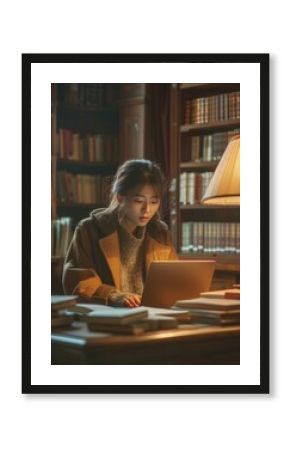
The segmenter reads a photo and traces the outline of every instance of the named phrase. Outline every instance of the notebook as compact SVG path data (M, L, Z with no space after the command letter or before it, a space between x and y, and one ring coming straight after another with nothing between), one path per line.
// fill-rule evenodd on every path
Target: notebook
M200 296L200 292L209 291L215 267L215 260L190 260L182 261L178 261L154 261L150 264L141 302L142 306L147 306L169 308L179 300L192 299Z

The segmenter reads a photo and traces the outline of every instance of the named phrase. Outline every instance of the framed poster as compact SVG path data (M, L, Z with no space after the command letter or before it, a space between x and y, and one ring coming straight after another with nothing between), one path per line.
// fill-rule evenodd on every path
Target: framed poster
M269 54L22 54L23 188L23 348L22 388L24 393L269 393L269 385L269 117ZM79 156L75 156L72 141L76 139L79 152L80 140L106 141L106 152L110 148L112 163L121 163L124 159L156 157L167 176L179 183L182 169L189 161L181 154L182 142L200 138L199 151L204 151L205 143L239 127L241 137L240 202L238 220L231 220L240 223L240 251L227 248L226 253L235 252L239 254L241 292L240 325L200 326L178 325L177 329L146 332L140 336L125 336L108 333L88 336L83 328L73 333L61 330L55 333L51 344L51 277L52 211L60 217L71 213L58 214L58 203L52 205L51 198L59 194L62 184L68 182L67 172L87 176L93 166L104 166L102 151L93 155L87 150L86 159L89 172L77 173L73 168L79 163ZM122 94L116 101L120 130L116 129L117 147L123 151L115 158L107 127L110 121L110 90L100 91L99 87L118 85ZM159 140L166 150L156 156L161 147L155 142L152 123L159 127L165 116L156 108L164 85L167 90L167 139ZM70 130L66 119L54 119L51 93L60 86L61 108L67 108L72 124ZM184 222L194 222L199 213L194 205L180 205L182 192L178 184L176 208L186 210ZM91 131L89 109L99 115L100 101L107 114L103 120L103 130ZM181 254L184 243L177 232L174 245ZM58 167L54 190L51 178L53 163ZM169 211L168 224L174 233L173 208ZM211 153L203 157L211 169L214 157ZM56 140L58 144L57 156L50 151ZM218 251L208 252L204 245L205 257ZM82 132L78 134L80 119L83 124ZM148 98L145 93L147 86L151 94ZM134 92L128 102L126 94ZM194 214L188 220L190 208ZM215 222L222 221L217 214ZM76 114L77 109L82 110L81 115ZM147 134L151 117L151 129ZM90 204L97 203L94 197Z

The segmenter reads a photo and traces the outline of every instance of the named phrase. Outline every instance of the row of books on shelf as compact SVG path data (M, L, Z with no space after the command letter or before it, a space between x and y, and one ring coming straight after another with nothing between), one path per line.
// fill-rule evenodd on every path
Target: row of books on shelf
M78 133L68 129L62 129L60 128L55 140L56 146L55 152L59 158L68 160L90 162L112 162L118 160L117 141L117 137L115 136L104 134L93 134L82 136Z
M103 107L115 105L118 93L116 84L104 83L60 83L52 85L52 99L53 101L57 100L59 104L77 107L75 106Z
M57 174L57 201L61 204L93 204L100 205L107 204L109 199L110 189L113 177L112 176L90 175L73 174L65 171L59 171Z
M82 303L82 299L76 296L51 296L51 326L55 331L59 328L70 327L75 321L84 322L89 330L97 333L124 334L139 335L149 331L155 331L167 329L173 329L179 326L185 327L194 324L231 325L240 324L240 290L238 288L221 291L209 292L200 293L200 297L191 299L178 300L172 308L159 308L145 307L141 306L136 308L110 307L102 304L98 304L98 300L90 299L90 303Z
M240 254L240 223L228 222L182 222L181 250L182 252L205 253L223 253Z
M73 231L72 224L72 219L69 217L61 217L63 218L56 219L51 221L51 255L58 257L65 257L66 253L67 253L68 247L72 238Z
M179 197L179 201L181 205L192 205L200 203L201 200L208 186L214 172L204 172L200 173L194 172L182 172L180 175Z
M227 93L191 99L185 101L184 120L184 125L219 121L223 121L240 118L240 92L230 92L232 93Z
M184 160L196 162L199 161L217 161L221 158L226 147L230 140L239 133L239 129L234 129L234 130L223 132L219 132L210 134L195 136L190 136L188 143L188 148L184 147L184 151L182 153L182 159Z

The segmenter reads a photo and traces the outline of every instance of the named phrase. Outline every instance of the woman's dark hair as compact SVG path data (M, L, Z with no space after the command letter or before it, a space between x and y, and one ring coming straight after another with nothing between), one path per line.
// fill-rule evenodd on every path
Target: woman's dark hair
M115 176L111 189L111 200L109 208L113 209L118 206L117 195L126 195L131 190L141 185L150 184L155 188L161 200L164 192L164 177L160 168L156 163L149 160L141 159L131 159L133 160L128 160L119 167Z

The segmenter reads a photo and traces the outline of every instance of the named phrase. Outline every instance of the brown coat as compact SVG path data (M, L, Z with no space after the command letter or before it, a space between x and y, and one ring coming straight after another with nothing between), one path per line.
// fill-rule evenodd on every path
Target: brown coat
M63 278L64 293L69 294L74 293L82 295L83 291L87 297L96 296L103 298L107 300L108 296L113 290L117 289L121 290L121 273L120 252L117 228L118 221L117 216L117 211L110 211L106 209L102 209L93 211L89 218L82 220L76 228L64 263ZM145 238L145 277L150 263L154 260L162 260L179 259L171 243L170 234L166 224L161 221L155 222L151 221L147 226Z

